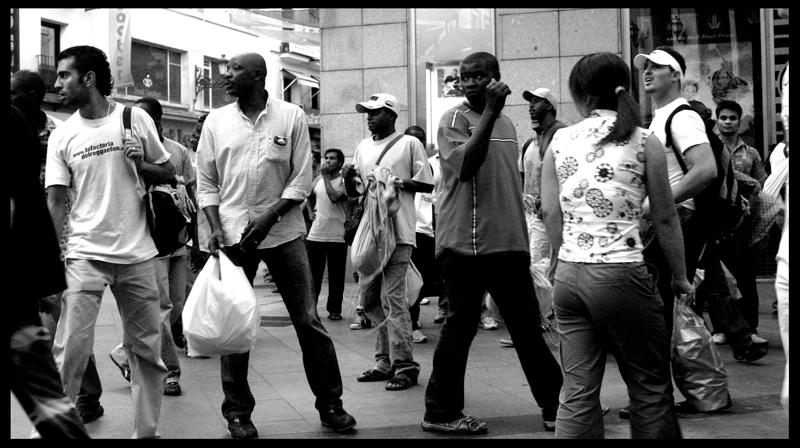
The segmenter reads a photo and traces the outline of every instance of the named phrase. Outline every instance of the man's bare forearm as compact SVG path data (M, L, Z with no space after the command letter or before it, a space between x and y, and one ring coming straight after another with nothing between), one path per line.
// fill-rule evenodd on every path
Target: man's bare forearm
M57 185L48 187L48 191L47 204L50 215L53 222L55 232L58 241L61 241L63 228L66 220L66 205L68 201L68 187L59 185Z

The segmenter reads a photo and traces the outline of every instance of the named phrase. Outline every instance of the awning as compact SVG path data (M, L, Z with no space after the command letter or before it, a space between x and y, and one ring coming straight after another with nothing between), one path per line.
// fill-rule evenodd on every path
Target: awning
M311 76L300 73L289 69L283 68L282 71L286 74L283 76L288 76L294 79L298 84L319 89L319 82Z

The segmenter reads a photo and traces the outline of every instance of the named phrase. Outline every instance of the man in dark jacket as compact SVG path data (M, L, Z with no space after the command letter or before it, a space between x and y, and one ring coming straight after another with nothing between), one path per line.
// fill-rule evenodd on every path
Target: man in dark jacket
M60 260L58 243L39 180L39 174L42 155L38 139L31 124L37 110L28 102L11 100L8 132L12 138L6 155L10 158L5 191L9 198L10 210L9 252L11 262L6 264L11 311L8 315L7 325L10 344L10 387L42 438L89 438L73 402L65 396L59 374L49 347L50 333L42 324L39 315L39 299L63 290L66 286L63 267Z

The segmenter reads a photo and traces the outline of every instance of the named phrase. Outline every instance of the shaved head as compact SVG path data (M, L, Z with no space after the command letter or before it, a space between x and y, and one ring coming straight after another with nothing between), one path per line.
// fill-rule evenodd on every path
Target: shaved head
M241 64L245 66L251 70L260 70L263 76L266 77L267 69L266 63L264 57L257 53L244 53L231 58L238 60Z
M229 95L240 98L249 96L256 92L260 92L264 90L266 83L267 67L264 57L257 53L250 52L236 55L229 60L227 66L227 72L224 76L226 83L226 91Z

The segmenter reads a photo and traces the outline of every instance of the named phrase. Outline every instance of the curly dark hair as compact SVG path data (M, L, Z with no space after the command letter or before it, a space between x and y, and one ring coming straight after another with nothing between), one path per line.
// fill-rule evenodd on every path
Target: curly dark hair
M78 73L82 76L91 71L95 73L96 81L96 85L101 94L108 96L110 95L114 84L107 56L103 51L95 47L85 46L74 46L60 52L56 59L57 62L72 57L74 60L73 64Z

